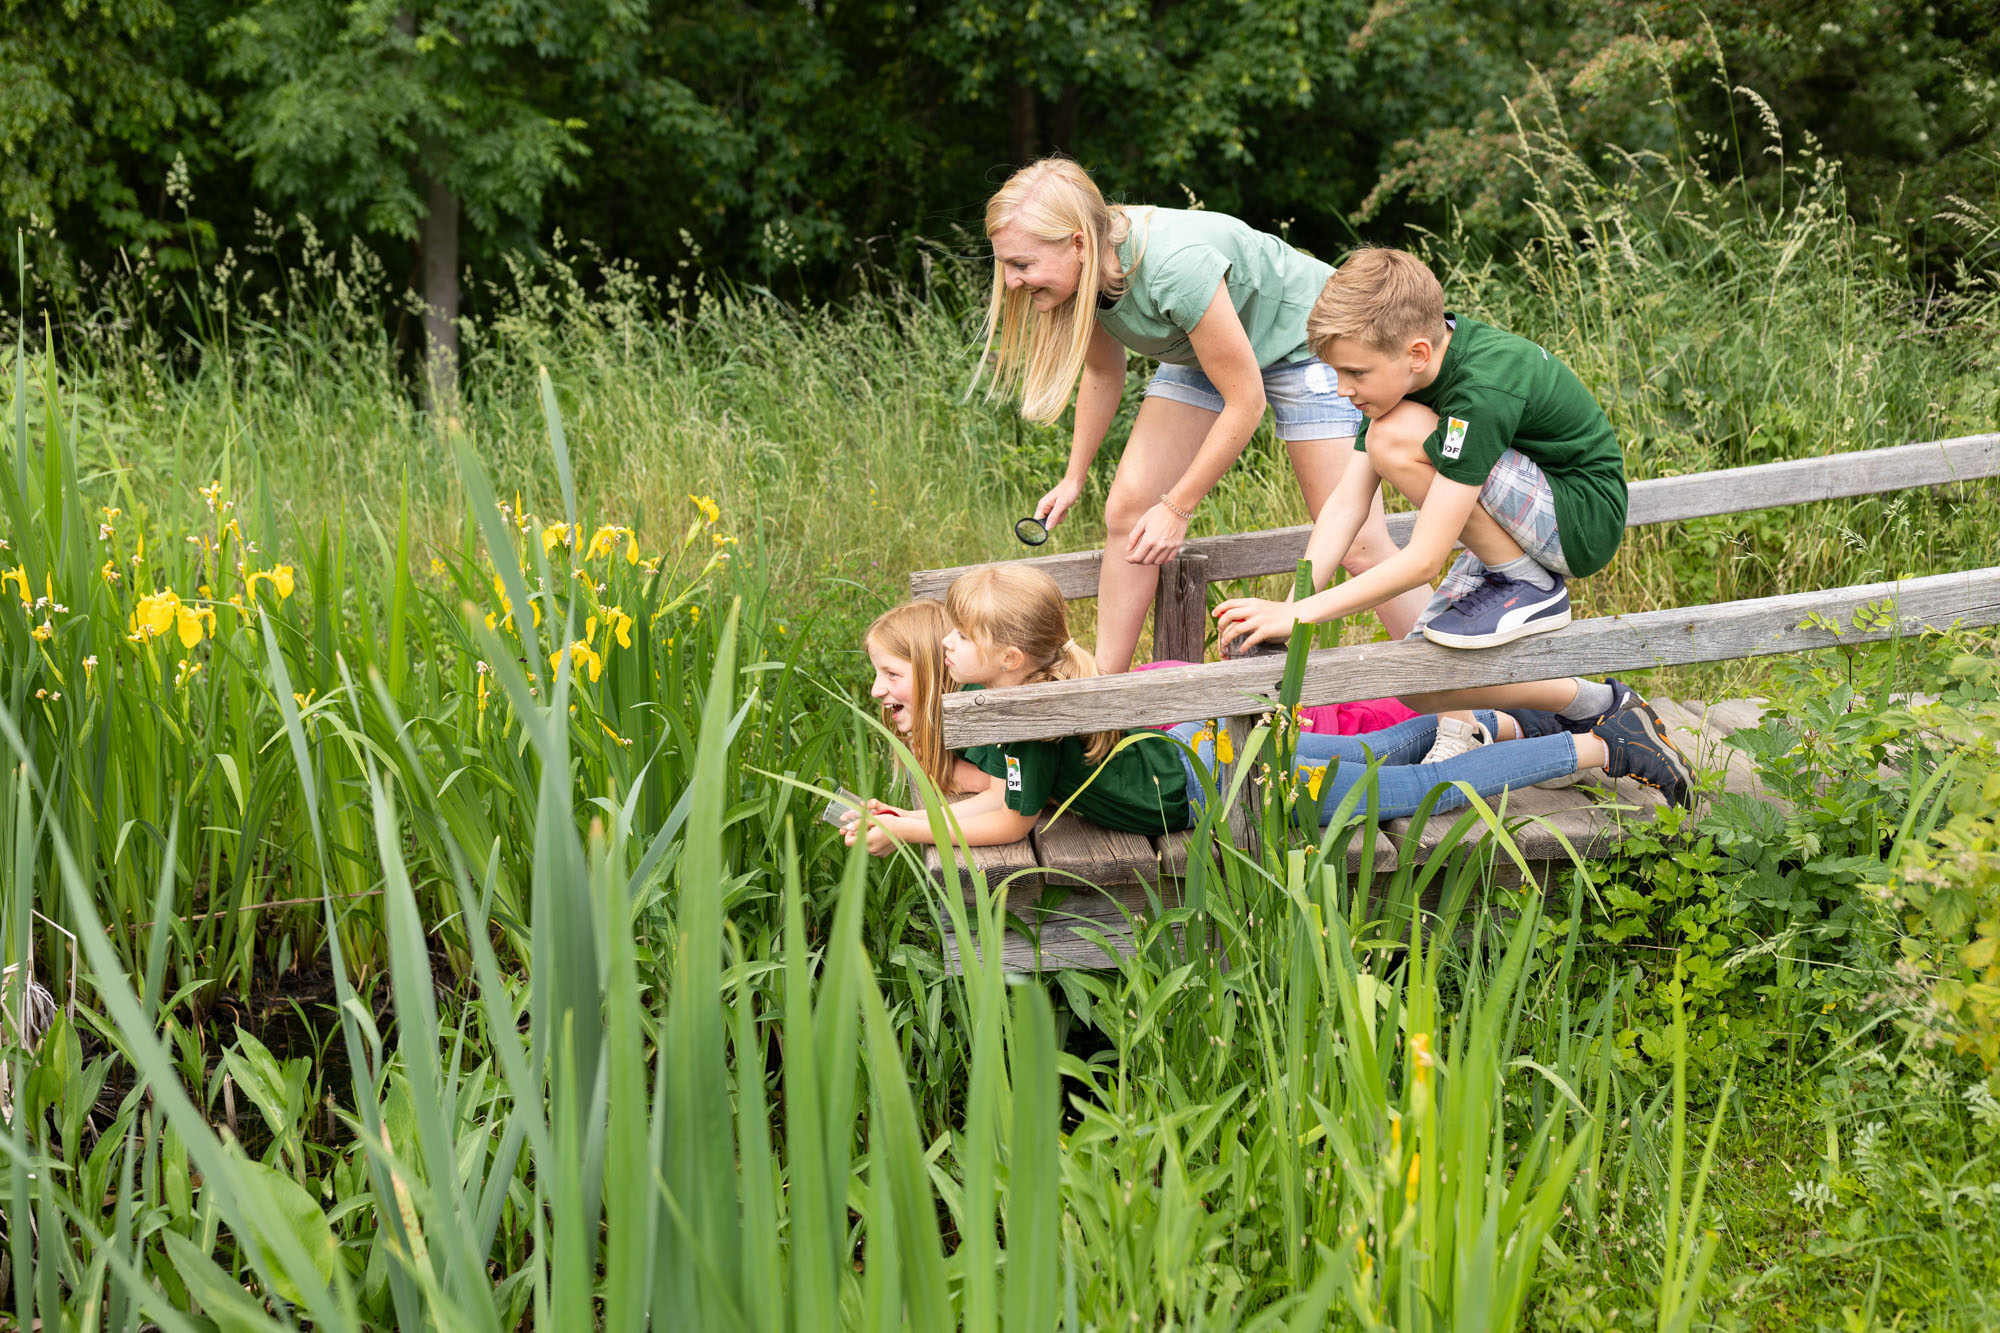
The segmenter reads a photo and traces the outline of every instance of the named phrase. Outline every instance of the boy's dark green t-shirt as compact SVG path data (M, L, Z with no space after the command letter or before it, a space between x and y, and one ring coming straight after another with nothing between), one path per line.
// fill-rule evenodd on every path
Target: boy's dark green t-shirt
M961 756L982 771L1003 781L1006 808L1031 816L1077 796L1069 811L1105 828L1149 836L1187 829L1190 819L1185 769L1176 746L1163 732L1145 732L1159 739L1125 747L1098 767L1087 762L1083 737L1013 742L967 748Z
M1435 381L1407 396L1438 413L1439 426L1424 442L1425 453L1441 475L1468 485L1481 486L1505 450L1510 446L1539 465L1550 482L1560 542L1573 576L1586 576L1607 566L1622 539L1627 511L1627 490L1621 451L1605 413L1575 374L1536 343L1475 320L1450 316L1454 329ZM1356 449L1365 449L1367 421L1357 435Z

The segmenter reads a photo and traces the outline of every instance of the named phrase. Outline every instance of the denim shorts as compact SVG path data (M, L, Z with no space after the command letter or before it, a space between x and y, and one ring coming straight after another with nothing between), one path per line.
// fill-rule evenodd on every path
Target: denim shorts
M1275 416L1277 439L1288 441L1348 439L1358 435L1363 415L1337 392L1337 373L1317 357L1295 362L1279 362L1261 371L1266 396ZM1157 396L1218 413L1225 407L1222 395L1198 367L1161 363L1145 390L1145 397Z

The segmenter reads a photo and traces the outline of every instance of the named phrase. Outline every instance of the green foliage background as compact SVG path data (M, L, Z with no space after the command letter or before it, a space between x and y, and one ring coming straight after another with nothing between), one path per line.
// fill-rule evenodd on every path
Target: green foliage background
M915 4L652 0L188 0L0 0L0 210L9 226L31 226L44 279L108 269L143 246L171 267L249 253L262 213L308 215L336 245L350 232L383 247L416 239L427 177L449 183L467 216L466 264L489 277L506 252L537 253L552 232L587 238L659 275L689 264L817 295L852 290L859 271L915 269L923 236L953 244L1009 167L1052 148L1078 156L1114 196L1171 204L1194 197L1329 253L1351 242L1357 224L1391 235L1405 221L1441 227L1460 215L1500 246L1522 238L1530 183L1504 157L1521 139L1505 100L1563 98L1578 142L1652 151L1740 141L1765 110L1842 166L1857 214L1915 228L1919 256L1946 265L1961 237L1932 220L1958 200L1992 202L2000 36L1973 0L1928 4L1523 0L1475 9L1438 0L1283 0L1279 3L936 0ZM1714 168L1780 192L1782 156L1753 151Z

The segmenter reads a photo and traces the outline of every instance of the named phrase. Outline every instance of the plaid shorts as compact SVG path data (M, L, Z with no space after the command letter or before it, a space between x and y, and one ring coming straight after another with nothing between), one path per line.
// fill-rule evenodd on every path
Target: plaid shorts
M1561 546L1550 483L1538 464L1512 448L1503 452L1481 488L1479 503L1531 558L1551 572L1566 576L1571 572ZM1482 581L1487 566L1469 551L1462 551L1443 579L1408 638L1421 638L1422 627Z

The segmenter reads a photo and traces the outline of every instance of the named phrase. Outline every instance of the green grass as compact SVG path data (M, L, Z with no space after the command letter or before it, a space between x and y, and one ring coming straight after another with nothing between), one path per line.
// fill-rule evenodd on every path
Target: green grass
M556 511L532 377L546 367L566 413L579 504L659 537L675 528L688 492L715 496L735 533L758 536L771 583L800 592L792 609L833 606L851 618L897 593L908 570L1018 554L1010 525L1061 472L1067 435L1019 423L1000 403L961 401L973 368L982 272L977 263L940 262L923 289L882 288L841 309L784 307L750 291L709 291L663 312L645 283L572 250L500 284L486 298L495 313L469 331L462 426L503 497L519 492L535 512ZM1900 241L1849 222L1832 166L1794 153L1783 210L1760 209L1712 178L1707 159L1633 158L1628 171L1595 176L1554 128L1525 125L1521 155L1540 183L1537 243L1521 256L1488 256L1475 235L1418 238L1444 280L1450 306L1537 339L1576 370L1610 411L1634 479L1981 432L2000 420L2000 362L1989 333L1997 311L1991 276L1968 271L1953 291L1916 291L1902 266ZM186 522L194 478L224 477L238 493L268 483L278 519L312 533L321 523L387 530L407 495L417 549L455 545L464 505L441 424L417 410L378 318L390 295L374 260L320 253L308 242L265 259L279 276L271 291L249 289L248 268L201 292L195 335L160 324L168 309L128 284L61 312L68 410L85 426L78 465L108 502ZM1595 614L1861 582L1985 563L1997 492L1990 481L1963 491L1928 491L1636 529L1611 569L1580 584L1581 610ZM1307 521L1281 452L1265 431L1202 508L1195 532L1237 531ZM1101 494L1146 373L1137 364L1088 500L1050 550L1100 545ZM1977 256L1999 254L1991 219L1970 211L1956 221Z
M1064 441L963 395L977 274L941 264L932 287L806 311L731 292L663 313L623 275L587 289L567 262L523 276L470 335L467 397L449 421L417 412L378 325L382 275L365 259L294 252L272 292L197 292L190 326L131 288L15 332L0 475L0 620L0 941L76 1007L32 1051L7 1043L4 1310L17 1326L931 1328L1983 1328L2000 1285L2000 1102L1929 997L1984 909L1940 857L1928 907L1899 894L1952 799L1974 812L1993 754L1991 639L1890 646L1819 667L1732 666L1654 685L1773 694L1780 714L1752 743L1787 816L1721 801L1699 824L1668 823L1542 900L1494 886L1510 844L1488 806L1464 817L1500 833L1451 858L1355 875L1268 812L1258 849L1205 864L1119 967L1042 982L944 971L940 927L993 944L1005 907L990 885L941 901L899 860L856 858L813 813L822 776L870 792L889 785L892 750L857 702L859 630L915 568L1014 554L1009 525L1060 466ZM1538 337L1605 396L1639 477L1980 431L2000 419L1984 278L1920 300L1885 243L1842 222L1833 182L1808 162L1783 214L1755 214L1684 162L1637 162L1629 179L1590 178L1558 136L1531 134L1545 243L1519 263L1484 259L1474 237L1430 239L1455 307ZM1993 484L1642 531L1586 596L1602 612L1988 564L2000 503ZM1289 475L1267 439L1229 475L1201 521L1215 532L1302 520ZM1941 776L1935 787L1880 776L1889 758ZM1940 714L1898 708L1907 688L1945 696Z

